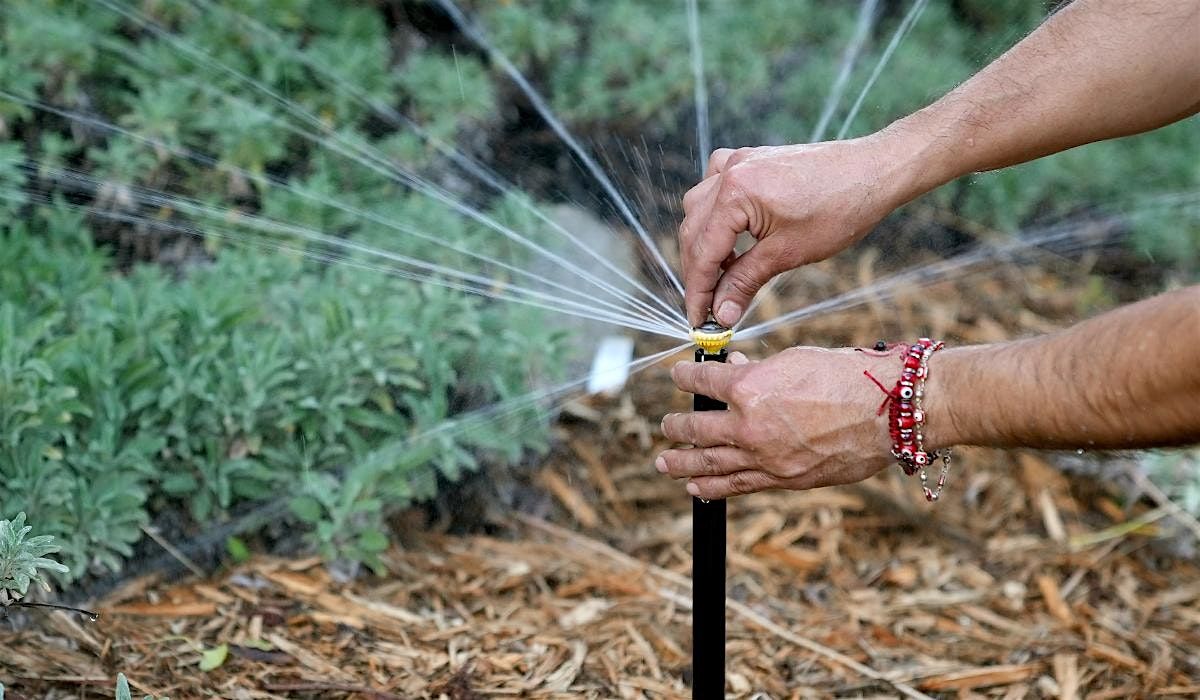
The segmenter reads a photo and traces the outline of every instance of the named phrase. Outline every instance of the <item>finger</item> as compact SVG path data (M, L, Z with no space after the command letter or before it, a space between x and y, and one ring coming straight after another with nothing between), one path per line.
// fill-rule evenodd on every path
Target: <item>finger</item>
M686 393L699 394L727 403L731 400L730 391L734 376L737 372L736 368L725 363L684 361L677 364L672 368L672 378L678 388Z
M695 185L685 193L682 201L685 214L696 212L711 205L712 200L720 183L719 177L708 177Z
M723 475L745 470L756 466L757 462L753 454L740 448L725 446L715 447L665 450L656 461L656 466L659 471L675 478Z
M700 412L669 414L662 419L661 428L664 435L673 442L694 445L698 447L708 447L737 445L737 420L727 411L706 411Z
M716 500L777 488L781 485L776 477L761 471L753 470L744 470L725 475L715 476L704 476L692 478L686 488L691 495L707 500Z
M687 253L689 265L684 268L685 301L689 314L689 320L695 325L703 324L708 309L712 308L713 294L721 277L721 265L734 249L738 234L747 229L749 218L743 208L743 198L739 190L722 185L707 216L689 224L693 227L689 236L691 248Z
M735 149L725 148L720 148L713 151L709 158L705 174L706 178L724 171L726 161L736 152Z
M706 268L709 263L696 260L696 256L701 247L698 240L704 232L718 190L719 178L709 178L693 188L685 197L684 204L686 214L679 231L679 247L682 271L685 284L691 274L699 268ZM711 307L711 286L707 294L685 294L685 305L689 321L692 326L699 326L704 322ZM726 255L732 254L734 244L730 243ZM715 285L715 280L710 284Z
M729 356L727 362L732 365L745 365L751 362L746 355L739 351L734 351Z
M740 256L721 276L714 289L713 300L714 315L719 323L727 327L732 327L739 321L755 295L768 280L782 270L783 241L775 236L761 240Z

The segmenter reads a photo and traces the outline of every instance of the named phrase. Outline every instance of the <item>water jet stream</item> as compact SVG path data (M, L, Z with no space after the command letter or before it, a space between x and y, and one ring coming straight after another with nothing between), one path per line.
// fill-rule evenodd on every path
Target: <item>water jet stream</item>
M502 291L496 288L497 281L439 265L414 260L390 254L390 258L402 264L420 267L430 272L418 273L403 268L367 263L349 256L315 251L307 248L259 239L250 239L228 228L211 224L201 228L153 217L112 211L92 206L66 203L48 194L15 191L0 189L0 200L21 203L31 201L49 206L66 206L91 216L114 222L135 225L200 238L218 238L242 246L297 255L319 262L339 265L388 275L421 283L428 283L496 300L512 302L675 339L685 337L679 330L631 319L628 315L597 310L591 305L566 300L534 290L514 287ZM279 224L275 233L294 234L303 238L309 237L302 227ZM463 280L456 282L444 279L442 275Z
M878 4L878 0L863 0L860 9L854 32L844 52L840 66L821 114L808 140L812 143L821 141L841 99L853 69L870 33Z
M673 287L681 304L684 290L678 278L615 185L591 155L582 146L555 115L544 99L517 68L487 37L480 28L469 20L452 0L436 0L464 34L477 43L486 53L514 82L550 127L571 150L600 185L652 255L660 270Z
M228 165L220 164L211 158L182 147L173 145L89 116L61 109L33 100L24 99L0 89L0 97L34 108L129 137L144 145L165 150L202 165L235 173L254 183L266 186L273 186L319 204L330 207L394 231L420 239L575 295L581 294L570 287L458 244L450 243L414 228L385 219L375 214L349 206L337 200L319 196L281 180ZM672 321L634 299L635 308L621 307L626 313L647 323L680 330L671 337L680 337L687 325ZM374 254L386 257L388 253L376 249Z
M852 125L866 97L879 77L895 51L911 30L927 6L929 0L915 0L893 35L887 46L877 62L870 76L859 93L836 136L836 140L843 139Z
M700 177L703 178L706 172L707 161L712 149L709 119L708 94L704 71L698 0L686 0L687 13L694 85L697 143L698 149L697 157Z
M772 319L740 330L736 336L742 341L760 337L772 331L812 317L844 310L873 301L886 300L901 290L919 288L940 282L954 280L990 267L1019 261L1021 255L1031 252L1051 253L1064 255L1111 243L1131 217L1146 212L1142 211L1124 216L1112 216L1080 222L1067 222L1036 231L1009 242L993 245L986 245L947 259L913 267L859 288L792 311ZM1152 206L1178 206L1183 211L1200 211L1200 199L1193 193L1184 193L1153 201Z
M398 167L373 147L330 130L320 118L279 94L263 83L213 58L203 50L183 40L141 13L121 7L111 0L91 0L96 3L138 24L165 41L191 61L224 72L268 97L287 112L317 129L316 134L289 123L260 107L210 85L191 81L197 88L250 110L269 120L274 124L396 183L413 190L443 204L465 217L483 225L512 241L529 248L613 294L626 294L597 278L589 272L473 208L459 201L443 189L411 172ZM664 306L669 315L679 315L681 326L686 326L679 311L665 304L655 296L650 300ZM132 61L140 58L128 50L116 49ZM328 136L329 141L320 137L322 131ZM148 70L156 69L143 63Z
M517 190L496 172L453 146L430 134L418 124L392 107L371 97L356 87L347 76L339 76L326 67L312 60L307 54L292 47L274 30L251 17L215 3L211 0L189 0L192 4L207 10L218 12L250 26L256 33L272 37L286 53L307 66L323 79L328 87L337 94L347 95L382 118L393 126L408 129L460 168L501 195L510 196ZM575 245L604 267L619 276L622 281L654 300L659 298L631 275L615 266L610 260L588 246L522 196L516 200L529 212ZM667 312L678 313L674 307L661 304ZM679 313L677 320L686 324L686 319Z
M426 270L429 281L437 281L437 274L454 277L477 284L486 291L473 293L496 297L485 290L501 284L509 291L586 311L597 304L610 310L605 316L611 319L627 320L643 318L629 314L628 310L541 277L537 279L581 298L584 302L572 302L544 292L485 277L427 261L361 244L353 240L329 235L308 227L300 226L241 211L216 208L193 199L130 184L96 179L87 174L36 163L14 163L31 174L53 178L58 182L75 187L76 192L95 195L107 187L121 187L129 201L146 207L174 210L215 222L209 226L217 232L216 225L235 223L269 234L297 237L307 241L381 258L404 265ZM673 326L645 321L638 326L665 331L672 337L682 337ZM234 241L241 237L231 233L225 236ZM193 229L196 235L203 236L201 229ZM414 275L412 279L425 279Z

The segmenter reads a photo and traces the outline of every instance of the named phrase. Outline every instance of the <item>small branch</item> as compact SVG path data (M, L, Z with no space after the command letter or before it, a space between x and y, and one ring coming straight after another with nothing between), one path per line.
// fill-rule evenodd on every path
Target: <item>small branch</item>
M155 527L142 526L141 530L158 544L168 553L194 574L197 578L206 578L206 573L198 565L189 558L179 549L160 535Z
M39 608L64 611L76 613L90 618L94 623L99 617L99 613L85 609L62 605L48 603L26 602L17 601L8 603L4 606L5 608L12 607Z

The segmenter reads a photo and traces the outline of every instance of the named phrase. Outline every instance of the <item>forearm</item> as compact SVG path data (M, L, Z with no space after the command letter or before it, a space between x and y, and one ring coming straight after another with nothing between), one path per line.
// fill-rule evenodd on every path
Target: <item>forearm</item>
M926 439L931 448L963 444L1009 447L1113 449L1183 444L1200 441L1200 285L1126 306L1055 334L1027 340L946 350L934 356L926 392L927 417Z
M893 193L900 204L962 175L1016 164L1087 143L1147 131L1200 112L1200 0L1075 0L985 69L934 104L893 124L877 135L883 147L905 161L909 175Z

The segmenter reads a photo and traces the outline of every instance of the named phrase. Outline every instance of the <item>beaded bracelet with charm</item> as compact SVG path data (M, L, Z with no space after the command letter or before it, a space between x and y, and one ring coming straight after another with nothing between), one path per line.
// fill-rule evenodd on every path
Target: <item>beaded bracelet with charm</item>
M881 411L886 407L889 413L888 422L892 453L907 476L919 473L924 495L929 502L938 500L950 468L950 449L929 452L925 450L923 430L926 416L923 407L925 385L929 375L929 359L937 351L944 347L944 342L922 338L911 345L902 347L903 366L901 375L893 389L889 391L869 373L864 372L886 395ZM935 488L929 488L927 466L941 458L942 468Z

